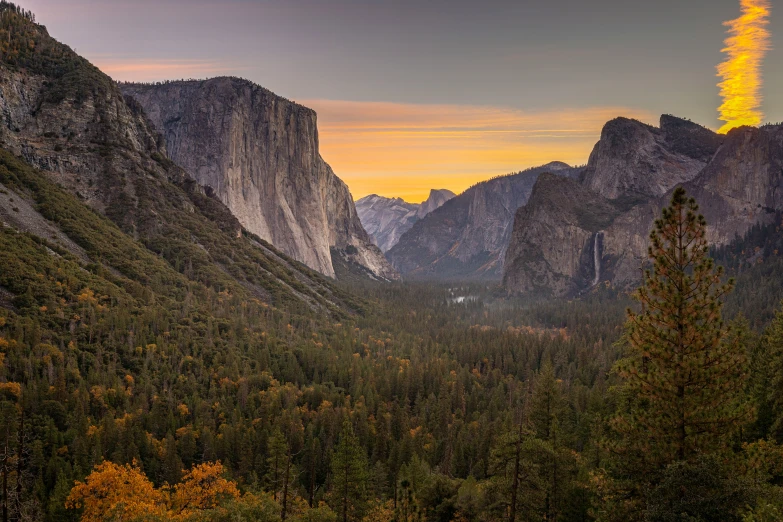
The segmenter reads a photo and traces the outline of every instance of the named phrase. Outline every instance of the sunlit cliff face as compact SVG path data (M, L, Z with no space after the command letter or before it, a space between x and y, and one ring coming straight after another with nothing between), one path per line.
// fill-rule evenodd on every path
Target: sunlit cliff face
M760 109L762 99L761 92L762 81L761 66L765 54L770 48L770 37L766 27L769 22L770 5L768 0L741 0L742 13L739 18L725 22L729 35L725 41L725 47L722 51L727 54L727 59L717 67L718 75L723 80L718 84L723 102L719 108L719 119L725 123L718 132L725 133L736 127L744 125L756 126L762 123L763 115Z

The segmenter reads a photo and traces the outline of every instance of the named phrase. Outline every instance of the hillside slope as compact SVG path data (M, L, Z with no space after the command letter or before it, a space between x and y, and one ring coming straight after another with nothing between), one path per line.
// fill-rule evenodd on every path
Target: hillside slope
M142 109L130 99L126 100L113 81L69 48L50 37L45 28L11 10L4 10L0 34L7 43L0 67L0 111L3 115L0 138L3 148L41 169L49 179L116 224L123 233L163 259L187 280L217 291L229 290L258 298L271 304L336 309L340 308L328 296L333 293L329 284L319 275L293 261L246 233L228 209L166 157L166 150L160 137L148 123ZM152 277L152 271L139 276Z
M422 279L500 279L504 257L516 210L527 202L536 179L542 172L552 172L564 177L576 177L581 171L560 162L554 162L549 164L507 176L502 176L477 184L446 203L413 226L386 255L395 267L406 277Z

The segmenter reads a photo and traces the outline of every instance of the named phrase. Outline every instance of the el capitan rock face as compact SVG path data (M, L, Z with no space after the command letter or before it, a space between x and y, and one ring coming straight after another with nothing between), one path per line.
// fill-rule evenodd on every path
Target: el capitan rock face
M363 229L347 186L336 175L319 154L316 112L282 98L248 81L232 78L216 78L203 81L183 81L154 85L126 84L121 86L124 94L133 98L142 106L157 129L163 134L169 156L188 171L200 184L211 187L219 199L225 203L244 227L297 260L331 277L335 276L331 253L336 250L381 279L397 279L397 275Z
M498 177L475 185L451 200L416 223L387 254L390 261L405 276L424 279L501 279L503 261L516 209L527 202L536 179L542 172L553 172L562 177L577 177L580 171L562 162L554 162L549 164L511 175Z
M724 245L744 234L756 223L769 224L783 208L783 126L741 127L722 137L685 120L663 116L661 129L650 131L636 122L610 122L596 147L580 184L572 198L555 198L553 180L542 177L534 190L529 203L518 211L506 259L504 285L509 293L542 293L556 295L571 295L581 293L604 281L623 288L637 284L647 259L648 236L654 221L668 201L674 188L681 184L697 201L708 222L708 239L712 245ZM574 218L574 214L604 217L587 223ZM643 154L629 144L639 142ZM694 175L692 169L701 162L702 168ZM657 152L648 155L651 146ZM551 245L551 236L558 239Z
M412 227L414 223L455 197L454 193L445 189L431 189L428 199L419 204L406 202L400 198L387 198L373 194L360 199L356 203L357 211L363 226L378 247L385 253L392 248L403 234Z
M16 231L27 232L74 254L82 262L107 271L113 281L134 282L134 298L144 299L143 285L169 285L190 291L188 280L205 291L230 290L280 307L292 302L326 313L336 312L340 301L334 286L322 276L285 256L270 245L248 236L230 210L169 159L161 135L151 126L140 104L124 96L115 82L69 48L50 37L46 29L7 5L0 6L7 27L12 27L5 42L13 51L0 57L0 147L11 154L3 154L6 164L25 171L28 164L41 170L24 179L36 186L29 194L23 184L3 187L5 201L18 206L0 212L0 222ZM138 247L169 265L182 279L177 282L171 273L138 272ZM94 236L85 223L82 204L109 219L101 219L101 233ZM62 205L55 204L63 189L79 199ZM38 176L47 181L38 185Z

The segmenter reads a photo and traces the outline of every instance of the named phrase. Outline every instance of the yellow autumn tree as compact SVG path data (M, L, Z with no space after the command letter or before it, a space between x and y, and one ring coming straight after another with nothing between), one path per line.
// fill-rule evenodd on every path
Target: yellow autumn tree
M121 466L108 461L97 465L84 482L76 482L66 501L66 509L84 509L80 522L101 522L107 520L186 520L200 512L221 506L226 501L238 498L240 494L235 482L223 478L224 468L220 462L197 465L185 474L181 482L172 488L167 485L157 489L136 464Z
M148 516L166 516L165 495L155 487L135 463L122 466L107 461L97 465L92 473L82 482L76 482L66 501L66 508L71 509L83 508L81 522L101 522L105 520L126 520Z
M21 385L16 382L8 382L3 379L3 374L5 359L5 351L17 344L13 341L9 342L4 338L0 336L0 398L5 397L14 400L18 400L21 395ZM5 319L0 316L0 326L5 325Z
M367 513L362 520L362 522L387 522L394 519L394 505L391 500L383 501L380 500L373 503Z
M170 504L169 516L174 519L184 519L200 511L215 508L225 501L239 497L239 492L235 482L222 478L225 470L220 462L206 463L195 466L184 476L181 483L176 485L173 492Z

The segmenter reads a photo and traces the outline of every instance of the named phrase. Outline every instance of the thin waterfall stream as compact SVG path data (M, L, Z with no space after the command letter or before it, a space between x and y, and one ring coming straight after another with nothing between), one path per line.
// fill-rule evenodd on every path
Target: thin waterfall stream
M594 279L592 285L593 286L597 285L600 281L601 269L601 255L603 235L603 231L599 231L595 234L594 241Z

